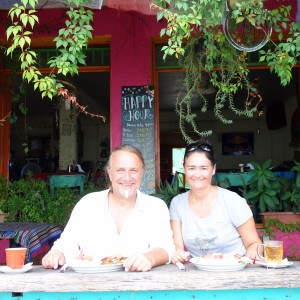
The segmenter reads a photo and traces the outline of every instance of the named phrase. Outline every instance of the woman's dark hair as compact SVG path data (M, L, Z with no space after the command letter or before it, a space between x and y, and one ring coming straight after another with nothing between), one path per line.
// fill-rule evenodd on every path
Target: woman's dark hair
M204 153L206 157L210 160L212 165L214 166L216 163L216 158L214 153L214 149L211 143L205 140L198 140L200 141L189 143L186 147L184 157L184 165L186 161L186 160L191 154L195 152Z

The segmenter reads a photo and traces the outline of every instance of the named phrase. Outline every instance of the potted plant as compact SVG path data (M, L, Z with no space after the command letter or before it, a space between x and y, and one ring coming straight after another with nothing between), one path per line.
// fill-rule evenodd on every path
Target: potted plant
M285 219L279 219L284 223L295 222L300 221L300 198L299 194L300 190L300 164L294 161L295 165L290 170L295 173L295 178L286 178L275 175L272 171L271 161L269 158L261 165L256 162L250 163L254 166L253 175L254 175L250 181L248 186L243 195L249 204L256 205L258 208L262 218L263 224L267 218L275 218L277 219L282 217Z
M172 199L183 191L181 187L180 186L180 182L178 176L178 174L174 174L174 176L171 183L169 181L161 182L159 186L157 188L157 193L151 195L157 197L163 200L167 205L169 207L170 204Z
M7 211L6 199L7 199L9 191L7 179L2 176L0 176L0 223L4 222L8 214Z
M284 257L286 257L291 260L300 260L300 222L286 224L277 219L267 218L267 219L262 230L264 236L268 236L270 240L271 239L278 240L283 240L283 253Z
M26 178L11 182L0 176L0 208L8 213L5 221L12 222L27 222L46 223L53 224L61 228L65 226L68 220L74 206L80 199L83 195L96 190L94 184L86 184L83 194L79 194L78 191L67 187L57 189L54 195L50 195L48 183L41 180L34 179L30 176Z

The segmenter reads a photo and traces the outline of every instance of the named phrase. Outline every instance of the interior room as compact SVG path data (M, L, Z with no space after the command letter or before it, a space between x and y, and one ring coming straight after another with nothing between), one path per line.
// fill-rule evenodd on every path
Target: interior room
M41 99L40 93L36 92L29 88L21 99L28 108L28 112L25 116L19 112L17 121L11 125L11 137L10 178L19 178L22 167L29 162L35 162L41 167L41 171L46 172L56 172L59 168L66 171L68 165L74 162L81 164L84 171L97 170L101 170L108 156L110 143L110 72L91 72L89 73L82 73L69 79L69 84L76 89L75 94L80 104L86 107L87 111L92 114L105 116L105 123L100 117L92 117L83 113L78 113L71 104L69 107L65 104L61 105L62 100L57 97L51 101L47 98ZM70 146L68 139L72 134L76 134L76 157L70 158ZM62 121L61 116L65 114L76 123L76 132L68 121ZM59 156L70 160L61 167L59 167ZM64 144L59 143L64 139Z
M215 145L217 160L217 170L226 172L239 171L239 164L246 164L252 161L257 161L261 163L266 159L271 158L274 166L280 168L284 168L285 162L290 162L298 158L299 148L299 140L297 132L298 106L299 97L298 84L298 69L293 69L293 78L290 84L285 87L281 86L278 78L267 69L258 69L250 71L250 77L256 85L262 100L259 104L259 108L264 113L260 115L257 114L250 118L233 114L229 109L224 108L224 115L233 120L233 124L222 124L214 115L214 101L215 93L212 87L208 89L206 97L209 103L207 112L201 113L199 107L196 96L192 105L195 113L197 113L197 121L198 125L201 130L212 130L212 135L205 138ZM178 95L183 90L182 81L185 73L171 71L173 72L158 72L159 92L160 122L160 131L161 175L162 179L167 179L174 166L174 159L172 156L172 149L184 147L186 143L183 139L178 124L178 117L174 111L176 99ZM224 138L229 134L240 137L244 135L251 138L252 149L251 153L224 153ZM180 162L175 162L177 169ZM183 171L182 168L176 171Z
M294 69L292 82L286 87L281 86L277 77L268 70L251 70L251 77L256 81L262 100L260 107L263 111L263 115L250 118L235 115L225 108L224 113L233 120L233 124L225 125L215 118L213 110L215 92L213 88L207 90L207 98L209 102L209 110L205 113L199 113L199 105L196 98L193 107L197 113L199 127L204 130L212 129L213 134L206 138L215 145L218 162L217 169L224 171L239 170L239 164L254 161L262 162L268 158L272 159L274 166L279 166L298 158L297 112L298 96L298 71ZM43 171L55 171L59 165L59 159L58 154L63 155L62 151L69 152L68 144L60 148L59 143L59 136L70 134L67 127L59 128L59 117L58 100L41 99L38 93L28 90L24 99L28 108L28 113L25 117L20 113L17 122L11 125L11 177L17 178L23 165L30 161L37 161L41 167ZM86 171L102 170L110 150L110 72L93 72L91 73L83 73L70 79L71 84L76 87L79 101L82 105L87 106L88 111L106 116L105 124L98 118L92 118L81 113L77 115L77 152L76 163L82 163ZM176 98L183 88L182 81L184 77L184 72L158 72L159 129L160 135L160 176L162 180L167 179L175 165L172 156L172 148L183 148L186 143L182 137L178 124L178 117L174 111ZM253 151L249 154L224 153L222 142L225 134L240 134L240 133L252 135ZM23 151L28 146L28 155Z

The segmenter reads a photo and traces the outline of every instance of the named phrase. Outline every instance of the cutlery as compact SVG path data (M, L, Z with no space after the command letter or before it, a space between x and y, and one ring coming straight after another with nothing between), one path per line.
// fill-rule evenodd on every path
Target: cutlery
M185 271L186 271L186 269L184 265L180 262L176 262L176 266L180 269L178 270Z
M252 261L253 259L253 264L257 263L255 262L261 263L265 263L263 264L267 263L263 260L258 258L249 257Z
M64 264L60 269L61 270L58 272L63 273L69 268L69 265L68 264Z

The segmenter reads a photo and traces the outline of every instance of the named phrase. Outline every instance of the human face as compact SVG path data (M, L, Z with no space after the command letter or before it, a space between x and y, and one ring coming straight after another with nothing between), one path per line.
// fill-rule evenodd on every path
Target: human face
M133 153L126 151L121 150L112 154L111 161L111 166L107 171L110 179L113 193L117 196L125 198L129 198L136 195L136 192L139 188L141 184L143 172L143 166L141 161L137 155Z
M184 168L185 170L185 174L186 180L189 184L192 189L199 189L207 187L211 185L211 181L212 177L215 173L215 166L213 166L210 160L206 156L203 152L192 152L186 159Z

